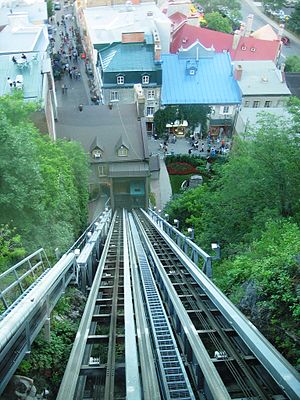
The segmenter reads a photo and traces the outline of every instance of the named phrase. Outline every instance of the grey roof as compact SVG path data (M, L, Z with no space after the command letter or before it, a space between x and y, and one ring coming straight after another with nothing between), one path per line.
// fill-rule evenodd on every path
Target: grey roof
M104 151L104 147L102 141L101 141L99 136L95 136L95 137L90 147L90 151L92 151L97 148L103 151Z
M241 90L243 96L252 95L284 95L289 96L291 92L282 78L280 70L277 69L275 64L271 61L266 60L262 61L237 61L233 64L242 66L242 75L241 80L237 82Z
M296 96L300 98L300 73L298 72L296 73L287 73L285 74L287 86L288 86L293 96Z
M97 143L104 148L103 155L100 162L108 162L141 161L149 158L147 140L141 129L141 122L137 120L136 109L135 104L120 104L114 103L111 111L107 105L91 106L84 105L82 112L74 113L74 106L66 107L63 113L59 112L58 118L60 122L64 127L64 131L58 134L61 137L79 141L83 146L88 154L90 153L92 144L97 137ZM128 146L128 157L118 157L115 147L119 140L122 135Z
M153 172L155 171L159 171L160 169L160 163L159 156L157 153L156 155L152 155L149 160L150 171Z

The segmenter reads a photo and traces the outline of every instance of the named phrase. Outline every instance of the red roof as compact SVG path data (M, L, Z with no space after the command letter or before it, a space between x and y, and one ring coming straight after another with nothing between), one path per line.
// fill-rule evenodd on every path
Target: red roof
M181 25L187 21L187 17L183 14L179 12L176 12L170 16L169 17L170 21L171 20L174 31Z
M257 39L252 37L240 37L235 51L233 48L233 43L234 35L215 31L195 26L185 24L173 34L170 50L171 53L177 53L180 47L186 48L192 45L197 39L204 47L210 48L212 45L217 52L225 51L229 51L231 56L232 60L243 61L268 60L276 61L278 52L281 45L280 40L273 40L273 41Z

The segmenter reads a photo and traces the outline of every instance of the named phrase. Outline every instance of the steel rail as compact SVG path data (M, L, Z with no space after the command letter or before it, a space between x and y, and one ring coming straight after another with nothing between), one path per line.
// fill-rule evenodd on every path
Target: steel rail
M299 400L300 396L300 375L257 329L230 301L187 256L160 227L158 224L155 224L146 212L142 210L144 216L155 228L166 241L196 282L225 317L251 351L272 377L281 389L285 392L289 399L294 400Z
M111 237L115 228L114 226L116 218L116 214L114 214L110 228L107 237L103 251L96 273L85 308L74 342L67 366L60 387L57 397L57 400L74 400L76 393L76 388L82 365L86 349L87 342L89 334L89 327L91 326L95 305L98 297L99 287L102 277L106 259L109 250Z
M129 215L130 225L132 234L143 287L146 304L150 321L152 336L156 351L159 370L159 378L164 399L188 399L195 400L194 394L182 361L172 330L165 311L148 262L147 257L142 245L136 225L131 214Z
M161 398L153 352L151 342L150 333L144 307L143 305L144 301L142 294L139 276L137 259L135 253L133 239L130 231L128 240L129 248L130 266L132 281L132 286L134 305L137 334L138 345L141 374L143 397L144 400L161 400Z
M117 314L119 287L119 283L120 267L123 262L123 246L124 248L123 237L124 239L123 232L124 228L123 221L124 216L122 214L121 223L121 230L120 226L116 234L117 238L115 269L113 289L112 298L112 302L110 320L109 340L108 345L108 351L106 373L105 385L104 400L114 400L115 378L115 363L116 365L115 355L117 332L116 334L117 320Z
M147 234L138 217L136 212L133 212L139 228L139 232L141 232L143 237L143 241L147 249L150 253L154 263L160 273L161 279L163 280L165 288L168 293L173 308L181 324L184 333L190 345L194 355L194 363L198 364L203 375L209 391L210 392L206 394L215 400L231 400L227 390L218 373L215 366L211 360L208 353L193 324L169 279L166 274L158 256L155 251L151 242ZM145 214L149 222L153 224L150 218Z
M130 272L130 264L132 264L133 260L131 260L132 254L129 247L130 236L129 232L128 215L127 211L123 210L123 245L124 267L124 311L125 333L125 362L126 384L126 400L139 400L141 397L141 387L139 373L139 368L137 348L136 337L136 329L134 317L133 299Z

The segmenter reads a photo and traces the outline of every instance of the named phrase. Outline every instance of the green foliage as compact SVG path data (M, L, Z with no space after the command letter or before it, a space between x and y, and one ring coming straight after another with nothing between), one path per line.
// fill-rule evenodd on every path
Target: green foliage
M277 345L291 361L296 362L300 355L300 350L297 346L297 342L291 338L300 336L300 329L297 323L300 313L299 293L297 293L300 277L299 259L295 258L300 255L300 230L299 226L289 221L279 220L267 222L265 229L260 240L253 241L248 250L231 260L226 260L221 268L224 273L226 269L227 274L220 275L216 283L233 299L238 299L242 296L241 285L248 281L254 281L256 285L258 298L257 308L269 317L264 319L264 325L269 327L269 335L274 338ZM286 337L286 331L290 333Z
M185 175L170 175L170 181L172 189L172 193L175 194L177 194L182 192L181 187L182 183L186 180L190 178L192 175L193 174L189 174Z
M83 297L75 288L68 288L66 294L58 303L51 316L51 339L50 343L46 342L44 338L43 332L41 332L33 344L31 352L29 357L23 360L19 367L18 373L32 377L36 386L41 390L45 386L50 389L50 398L55 400L60 383L62 379L69 356L78 327L80 317L84 307ZM76 319L70 317L71 314L75 315Z
M47 0L47 14L49 19L54 13L53 8L53 1L51 0Z
M42 136L30 121L30 114L37 108L37 104L25 103L20 95L16 94L15 96L0 97L0 142L1 150L0 167L1 185L0 198L0 218L1 222L15 226L17 232L21 234L24 246L28 252L34 250L38 247L43 247L51 251L58 247L63 251L86 224L88 195L88 163L83 150L77 143L63 141L53 142L46 136Z
M9 227L9 225L5 225L1 224L0 227L0 273L4 272L7 268L11 266L21 258L25 255L25 249L23 248L21 239L20 235L16 234L15 229Z
M288 56L285 61L285 68L286 72L300 72L300 56L296 56L297 55L293 56Z
M265 8L273 10L278 10L284 7L284 0L275 0L277 1L271 0L263 0L263 4Z
M213 12L205 15L205 18L207 22L207 28L217 31L221 32L230 33L232 32L233 28L230 21L227 17L223 17L219 12Z
M298 2L294 9L293 14L292 12L291 16L288 21L287 27L293 31L298 34L300 33L300 2Z
M173 123L177 120L187 120L189 124L189 128L192 130L199 124L201 124L202 132L206 133L207 129L207 117L210 112L210 107L203 105L180 105L176 106L168 106L163 109L159 109L154 116L154 122L155 130L159 137L163 136L167 131L166 124Z
M240 10L241 6L239 0L197 0L197 2L201 4L203 6L206 13L217 11L221 8L225 8L231 10Z

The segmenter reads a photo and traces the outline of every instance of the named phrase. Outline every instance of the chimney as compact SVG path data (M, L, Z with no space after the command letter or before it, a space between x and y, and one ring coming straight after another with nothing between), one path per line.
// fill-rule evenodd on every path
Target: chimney
M160 58L161 54L161 46L159 45L155 45L155 55L154 60L156 61L160 61L161 57Z
M254 16L253 14L249 14L247 18L247 22L246 23L244 35L245 37L249 37L251 33L252 29L253 22Z
M235 50L237 49L238 45L241 35L241 34L240 30L236 30L234 33L232 45L232 49Z
M242 77L242 65L239 64L235 66L234 74L234 78L238 81L240 81Z

